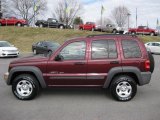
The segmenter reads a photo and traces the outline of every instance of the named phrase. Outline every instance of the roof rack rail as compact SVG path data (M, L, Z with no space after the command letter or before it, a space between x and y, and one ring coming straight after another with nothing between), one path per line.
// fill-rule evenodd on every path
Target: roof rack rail
M112 36L110 35L115 36L125 36L138 37L136 35L126 34L97 34L93 35L89 35L86 37L90 37L103 36Z

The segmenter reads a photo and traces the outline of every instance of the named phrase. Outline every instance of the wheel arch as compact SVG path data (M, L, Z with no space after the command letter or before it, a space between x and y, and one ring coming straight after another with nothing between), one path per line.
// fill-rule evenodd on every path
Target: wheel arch
M9 74L8 80L7 83L9 85L11 85L15 77L21 74L29 74L34 76L37 80L42 88L46 88L46 84L44 79L42 73L39 68L32 66L20 66L18 67L12 68Z
M138 85L142 84L141 83L140 80L142 79L140 70L138 68L134 67L114 67L116 68L112 68L109 72L107 76L107 78L104 84L103 88L108 88L109 87L111 83L114 78L120 75L127 75L133 78Z

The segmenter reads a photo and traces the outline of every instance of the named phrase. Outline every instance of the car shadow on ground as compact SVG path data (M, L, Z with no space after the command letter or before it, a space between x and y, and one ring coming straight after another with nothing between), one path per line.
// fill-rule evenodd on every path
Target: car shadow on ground
M106 96L108 98L112 99L111 95L110 94L109 89L97 88L49 88L41 90L40 95L39 93L38 97L49 96L55 95L58 96L67 96L65 95L70 96L77 96L75 97L80 96L85 96L83 97L88 96Z

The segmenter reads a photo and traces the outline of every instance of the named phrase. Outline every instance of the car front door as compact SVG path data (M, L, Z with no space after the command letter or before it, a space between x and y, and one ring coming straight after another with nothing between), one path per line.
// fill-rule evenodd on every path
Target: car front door
M59 49L58 52L56 52L53 58L54 59L49 60L47 68L46 77L47 77L46 79L48 86L72 86L74 85L81 86L85 85L87 81L86 80L87 61L86 59L87 55L86 51L87 47L87 46L86 42L82 40L83 41L78 41L70 42Z
M119 66L121 66L120 54L118 48L115 46L118 46L116 39L110 38L112 39L108 39L104 38L106 39L95 40L91 40L90 43L91 48L89 56L87 74L87 82L88 80L90 85L99 87L103 86L105 82L109 71L113 68Z

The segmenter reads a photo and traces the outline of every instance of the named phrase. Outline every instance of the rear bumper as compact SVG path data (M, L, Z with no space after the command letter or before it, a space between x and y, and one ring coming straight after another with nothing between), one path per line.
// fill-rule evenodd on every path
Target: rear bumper
M151 79L151 72L141 72L141 80L139 80L139 85L141 86L149 83Z

